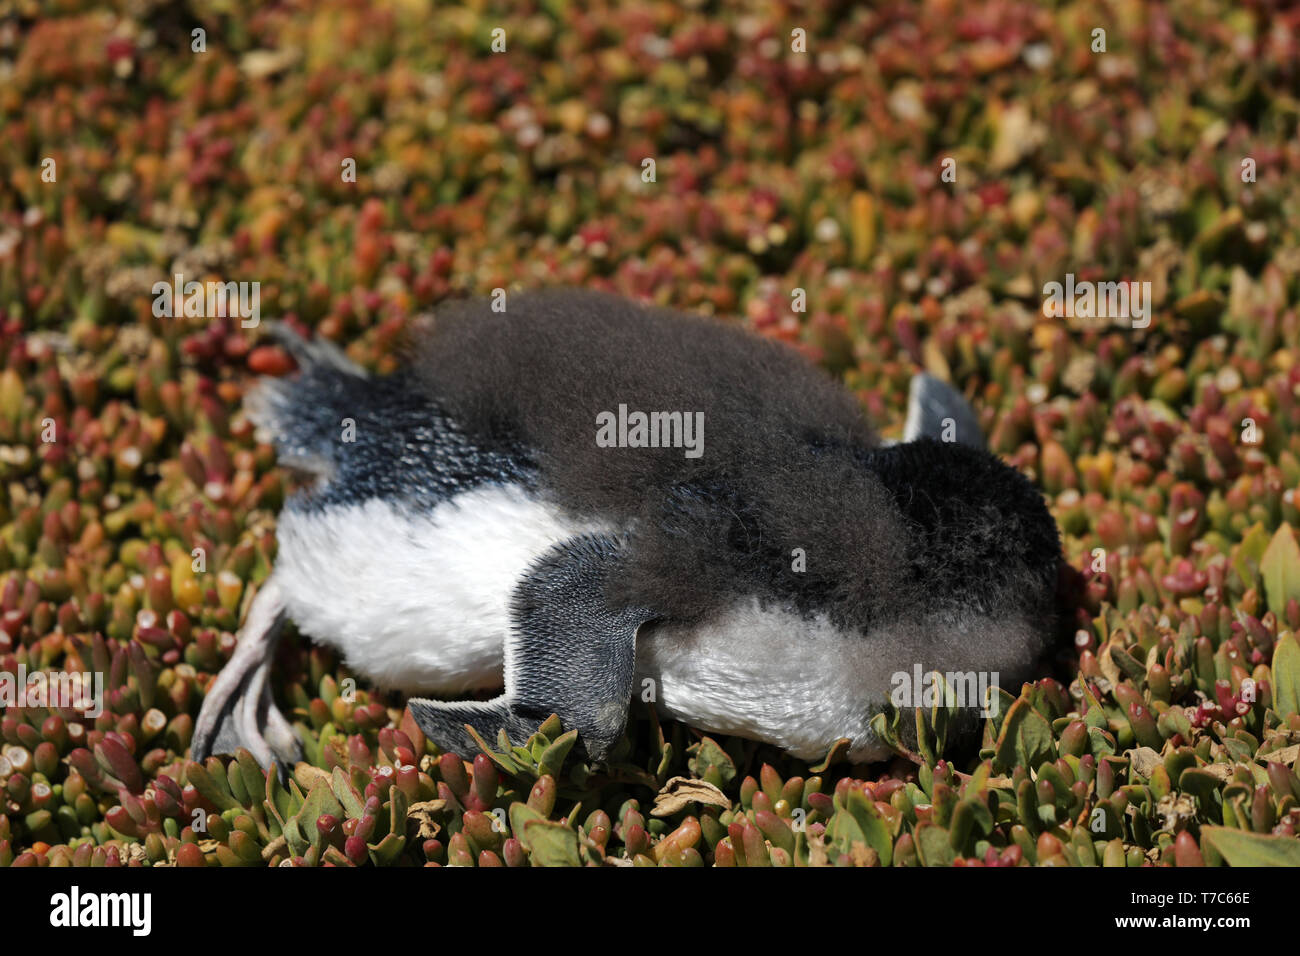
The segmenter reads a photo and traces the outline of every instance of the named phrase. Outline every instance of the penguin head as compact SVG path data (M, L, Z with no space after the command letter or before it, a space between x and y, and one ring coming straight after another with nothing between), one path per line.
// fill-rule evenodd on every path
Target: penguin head
M963 696L948 720L947 755L959 759L971 756L978 745L982 720L999 704L985 689L993 684L1014 696L1021 682L1045 675L1053 649L1059 646L1063 616L1057 590L1062 563L1059 531L1040 493L1026 477L979 446L924 438L874 449L867 458L869 468L890 497L905 533L893 546L901 572L890 616L865 631L881 671L892 672L891 683L907 672L942 672L953 685L962 680L979 689L974 700ZM907 707L920 705L912 676L906 678L912 696L890 702L905 712L896 729L905 746L917 748L917 729ZM880 745L869 739L866 750Z
M932 383L912 394L926 399L928 412L911 416L925 430L900 444L863 443L825 428L801 432L797 443L772 442L764 456L731 473L701 472L671 486L663 498L646 501L647 515L622 600L665 608L665 618L703 619L724 599L749 593L808 618L825 617L842 632L864 635L888 634L915 647L906 659L932 661L942 621L965 620L974 628L1011 629L1022 635L1017 645L1035 645L1040 656L1053 643L1060 544L1058 530L1039 492L1028 479L984 449L973 414L959 397ZM937 440L949 418L958 421L957 441ZM997 655L995 640L988 656L991 668L1008 655Z
M889 493L908 532L904 558L911 582L929 597L921 602L928 612L950 607L997 619L1013 616L1050 622L1053 617L1061 549L1058 529L1040 493L1026 477L982 448L958 442L947 443L926 437L873 450L867 464Z

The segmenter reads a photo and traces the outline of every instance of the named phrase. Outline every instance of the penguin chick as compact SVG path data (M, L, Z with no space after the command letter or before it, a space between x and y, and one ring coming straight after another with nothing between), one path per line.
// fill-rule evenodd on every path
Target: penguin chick
M298 760L300 743L272 700L267 676L282 621L339 650L351 669L390 689L448 697L504 686L490 701L409 700L414 717L433 744L461 754L475 749L467 724L486 738L523 739L553 712L574 729L590 758L603 761L620 738L634 697L701 730L769 742L811 760L846 736L854 761L882 760L889 752L868 726L902 676L924 671L992 673L1005 686L1030 676L1052 640L1059 543L1057 528L1031 482L984 450L974 415L958 393L927 375L915 378L903 443L883 445L853 396L792 350L729 325L583 290L513 294L504 313L477 302L447 305L416 335L406 365L390 377L372 378L327 344L306 342L279 329L302 369L294 380L264 380L246 402L251 418L270 433L282 461L314 475L315 484L289 498L279 518L277 564L254 600L231 660L208 690L194 734L194 758L245 746L264 765Z

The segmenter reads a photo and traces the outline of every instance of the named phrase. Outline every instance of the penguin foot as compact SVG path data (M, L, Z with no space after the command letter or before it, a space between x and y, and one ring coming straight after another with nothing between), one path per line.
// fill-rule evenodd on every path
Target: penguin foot
M228 754L245 747L263 769L275 762L283 778L302 756L301 744L287 720L274 704L268 679L273 655L284 619L282 595L273 579L267 581L255 597L231 659L207 689L192 738L191 759L201 761L214 754Z
M478 747L465 729L467 723L485 739L493 739L503 728L513 742L522 742L551 714L558 716L565 727L578 730L580 749L593 760L604 763L624 733L634 677L636 632L640 625L655 616L645 608L611 608L605 600L606 581L618 566L622 542L608 535L583 535L559 544L535 563L517 588L512 603L513 632L505 648L505 694L489 702L445 702L415 698L407 701L422 732L441 749L465 755Z

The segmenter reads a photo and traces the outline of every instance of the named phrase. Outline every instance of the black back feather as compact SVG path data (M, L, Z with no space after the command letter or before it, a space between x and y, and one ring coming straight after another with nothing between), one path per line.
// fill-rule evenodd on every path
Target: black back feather
M408 371L382 378L371 378L327 340L306 341L282 323L272 323L270 333L290 350L300 367L293 378L263 379L246 397L245 406L255 423L268 431L282 463L318 480L290 498L289 506L302 511L358 502L377 497L427 508L461 492L485 483L516 483L533 488L537 472L527 449L513 443L497 444L471 438L411 381Z
M602 519L633 530L627 567L612 585L611 601L648 606L676 619L695 620L737 596L759 594L810 615L824 612L839 625L866 628L917 608L1039 612L1055 581L1056 528L1037 494L1022 477L983 451L920 443L883 449L855 398L792 350L720 322L649 307L606 294L568 290L512 294L506 312L493 312L485 301L446 305L415 339L407 375L425 399L485 449L515 449L535 464L538 488L574 515ZM597 414L616 411L620 403L635 411L704 412L704 455L688 459L681 448L607 448L596 444ZM806 570L793 570L793 549L804 549Z

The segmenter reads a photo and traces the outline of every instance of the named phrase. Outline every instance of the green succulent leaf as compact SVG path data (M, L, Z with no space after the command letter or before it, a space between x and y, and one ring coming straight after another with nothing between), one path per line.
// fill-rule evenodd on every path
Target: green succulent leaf
M500 732L498 742L501 752L494 751L480 735L471 727L467 730L480 749L494 765L510 776L518 776L525 768L532 767L531 756L524 751L524 756L522 760L511 754L511 746L503 728Z
M1034 708L1028 699L1022 697L1015 700L1006 714L995 748L995 768L1004 771L1010 771L1017 766L1036 767L1047 761L1057 759L1050 725L1046 718Z
M508 812L512 834L517 838L526 850L530 848L526 826L530 822L546 819L541 813L521 802L512 803Z
M300 830L297 817L288 817L284 822L282 829L282 833L291 852L294 856L304 856L311 846Z
M958 856L952 845L950 835L944 828L934 824L924 823L918 826L914 832L915 844L922 863L925 867L938 866L950 866Z
M1211 847L1229 866L1238 867L1300 867L1300 840L1290 837L1265 835L1226 827L1208 826L1201 828L1201 845Z
M265 804L277 821L283 825L284 820L293 814L291 794L281 785L278 772L273 769L266 775L265 788Z
M849 738L840 738L832 746L823 760L809 769L814 773L823 773L830 766L846 759L852 742ZM874 730L888 727L887 719L884 713L879 713L872 718L871 725ZM898 714L896 710L894 714L895 719L894 724L896 726ZM882 734L881 740L888 739Z
M990 690L991 698L988 703L991 712L986 724L991 736L990 741L996 741L1002 727L1011 708L1017 699L1017 698L998 685Z
M342 818L344 814L344 809L332 793L329 784L322 780L314 785L308 793L303 806L295 818L300 832L309 843L318 849L324 838L316 826L317 819L327 814Z
M1244 583L1249 586L1254 580L1270 542L1269 534L1263 524L1256 522L1243 537L1238 547L1234 550L1232 563Z
M242 804L231 795L226 787L220 786L214 777L210 775L204 766L196 762L192 762L186 765L186 777L201 795L222 810L242 808ZM224 777L221 782L226 783Z
M524 827L532 863L537 866L581 866L578 834L563 823L541 819L535 819L526 821Z
M364 801L353 787L347 775L342 768L336 766L333 771L331 782L331 791L346 811L348 817L359 818L364 815Z
M397 858L405 847L406 838L390 832L377 844L367 845L372 858L377 865L391 865Z
M570 730L557 738L542 750L537 765L539 775L551 775L559 780L560 770L566 757L576 742L578 735L576 730Z
M712 738L705 735L695 749L695 754L689 765L695 776L709 781L722 790L737 776L736 767L729 754Z
M848 790L842 805L837 801L837 811L828 825L827 832L828 840L843 852L849 852L853 842L863 842L876 851L882 865L887 866L892 863L893 839L888 822L883 819L875 806L860 789L855 787Z
M1290 525L1284 523L1277 529L1260 562L1268 607L1280 615L1290 598L1300 601L1300 549Z
M258 795L264 793L266 774L247 750L241 747L236 752L236 762L243 787L247 795L246 806L256 805Z
M1300 643L1294 633L1288 631L1282 634L1275 645L1272 665L1274 709L1283 714L1300 712Z

